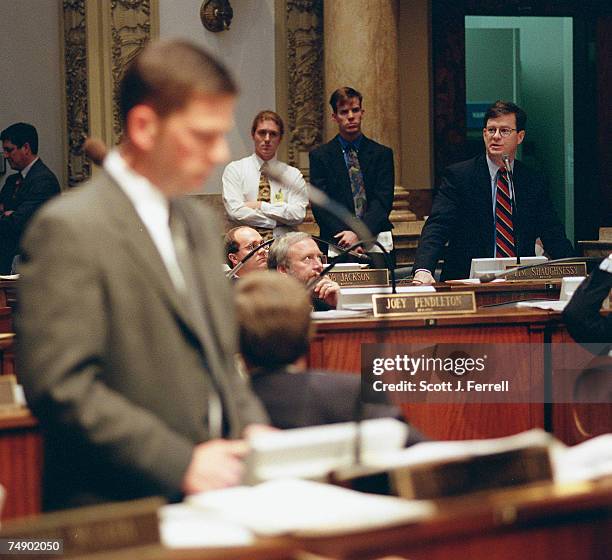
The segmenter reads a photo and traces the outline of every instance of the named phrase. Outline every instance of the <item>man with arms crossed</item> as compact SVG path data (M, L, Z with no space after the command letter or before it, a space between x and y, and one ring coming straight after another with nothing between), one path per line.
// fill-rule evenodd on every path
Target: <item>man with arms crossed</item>
M304 178L299 170L276 160L276 153L284 133L284 124L280 116L274 112L266 110L257 114L254 119L251 131L255 152L249 156L228 164L223 175L223 199L226 211L230 219L236 223L256 228L265 240L293 230L304 221L308 199ZM268 177L269 165L274 167L274 177Z
M177 498L186 494L234 485L240 482L245 442L237 439L267 420L264 410L234 369L236 336L231 290L221 271L222 254L217 225L211 213L183 194L199 189L216 164L228 159L227 132L232 128L236 88L226 69L199 48L183 41L149 43L127 70L120 85L120 110L124 131L122 144L105 158L103 175L47 205L35 218L25 236L18 322L20 373L27 399L46 431L44 507L49 509L153 495Z
M472 258L499 257L515 257L518 249L520 256L534 256L537 237L541 239L545 250L553 259L573 256L574 250L552 206L549 196L547 182L544 176L531 170L515 158L518 146L523 142L525 135L526 113L512 102L498 101L485 112L483 134L486 153L469 160L452 165L446 169L430 215L422 231L413 269L415 283L434 284L433 274L447 242L441 280L465 278L469 275ZM512 205L509 197L507 172L503 159L507 155L512 171L518 216L513 216Z

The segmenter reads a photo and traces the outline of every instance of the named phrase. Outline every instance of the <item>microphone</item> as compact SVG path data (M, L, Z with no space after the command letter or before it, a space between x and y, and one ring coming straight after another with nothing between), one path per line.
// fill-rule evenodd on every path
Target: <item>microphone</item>
M99 139L91 137L88 137L85 141L83 145L83 150L86 156L91 159L94 164L98 166L102 166L105 159L108 153L108 149L106 145Z
M529 265L520 266L494 273L487 273L480 277L480 283L488 283L498 278L502 278L515 272L534 268L538 268L552 264L575 262L600 262L603 257L567 257L559 259L549 260L545 262Z
M333 243L316 236L311 236L315 241L323 243L332 248L337 252L342 254L339 256L349 255L360 263L369 265L372 264L372 259L368 255L363 253L359 253L351 249L347 250ZM334 255L333 259L337 259ZM360 241L357 246L361 244Z
M508 185L512 209L513 219L512 217L513 225L514 246L516 255L516 261L517 265L520 265L519 239L518 232L518 215L514 187L512 168L511 169L509 154L505 153L501 156L506 169L508 178Z

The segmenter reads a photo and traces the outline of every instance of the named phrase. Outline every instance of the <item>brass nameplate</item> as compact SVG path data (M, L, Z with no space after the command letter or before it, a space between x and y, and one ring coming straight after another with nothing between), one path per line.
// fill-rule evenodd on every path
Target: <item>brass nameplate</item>
M115 551L122 549L160 544L158 509L166 503L162 498L155 497L119 503L110 503L50 513L25 521L18 520L3 524L0 537L6 537L41 540L60 539L63 544L63 557L82 556L97 553ZM131 554L125 553L126 558L140 558L137 553ZM57 557L50 554L49 558Z
M467 292L439 293L417 293L382 295L372 295L374 316L379 317L432 315L476 313L476 305L474 292L466 291Z
M336 282L342 287L364 287L389 286L389 271L386 269L365 269L361 270L334 272L328 273L329 278Z
M9 406L17 406L18 404L15 399L15 393L14 388L16 384L16 380L15 376L11 375L2 375L0 378L0 407Z
M517 271L506 276L507 280L540 280L561 279L570 276L587 276L586 262L577 262L575 263L557 263L545 264L531 268ZM506 270L516 267L507 265Z

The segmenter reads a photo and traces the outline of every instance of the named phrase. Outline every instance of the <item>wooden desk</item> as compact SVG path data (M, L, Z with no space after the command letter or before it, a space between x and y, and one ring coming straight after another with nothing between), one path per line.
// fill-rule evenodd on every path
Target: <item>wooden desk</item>
M578 560L583 559L600 560L609 559L612 548L612 488L611 484L585 485L569 487L538 486L458 498L439 503L439 513L431 519L393 528L355 533L350 535L300 539L300 547L326 558L360 560L374 559L395 555L413 560L515 560L528 557L539 560Z
M41 509L41 484L43 453L42 448L42 440L36 419L26 410L7 413L0 413L0 482L5 486L7 494L2 519L9 519L39 513Z
M530 344L530 357L509 355L509 363L517 364L514 379L529 386L541 382L549 372L551 366L547 364L546 344L555 341L569 342L558 312L532 309L488 308L467 315L384 320L365 318L337 321L316 321L317 331L310 348L309 365L314 368L357 374L361 371L361 343L376 343L526 343ZM409 421L433 439L476 439L506 436L537 427L547 429L567 444L574 444L589 438L589 433L582 433L576 426L572 405L533 403L493 404L456 403L442 404L403 404L402 408ZM596 423L610 415L612 404L584 405L593 415L592 421Z
M473 291L475 294L477 307L519 301L542 299L547 299L558 300L560 294L561 280L548 280L546 281L515 281L497 282L482 284L468 284L440 283L435 285L436 291Z
M17 299L17 279L11 280L0 280L0 307L12 306L16 303Z

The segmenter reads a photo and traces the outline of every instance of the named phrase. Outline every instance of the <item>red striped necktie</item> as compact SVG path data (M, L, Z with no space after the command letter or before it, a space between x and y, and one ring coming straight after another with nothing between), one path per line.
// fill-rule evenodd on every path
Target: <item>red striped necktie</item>
M498 173L496 187L496 214L495 218L496 226L496 257L512 257L516 256L513 226L512 203L508 183L508 177L506 167L500 167Z

